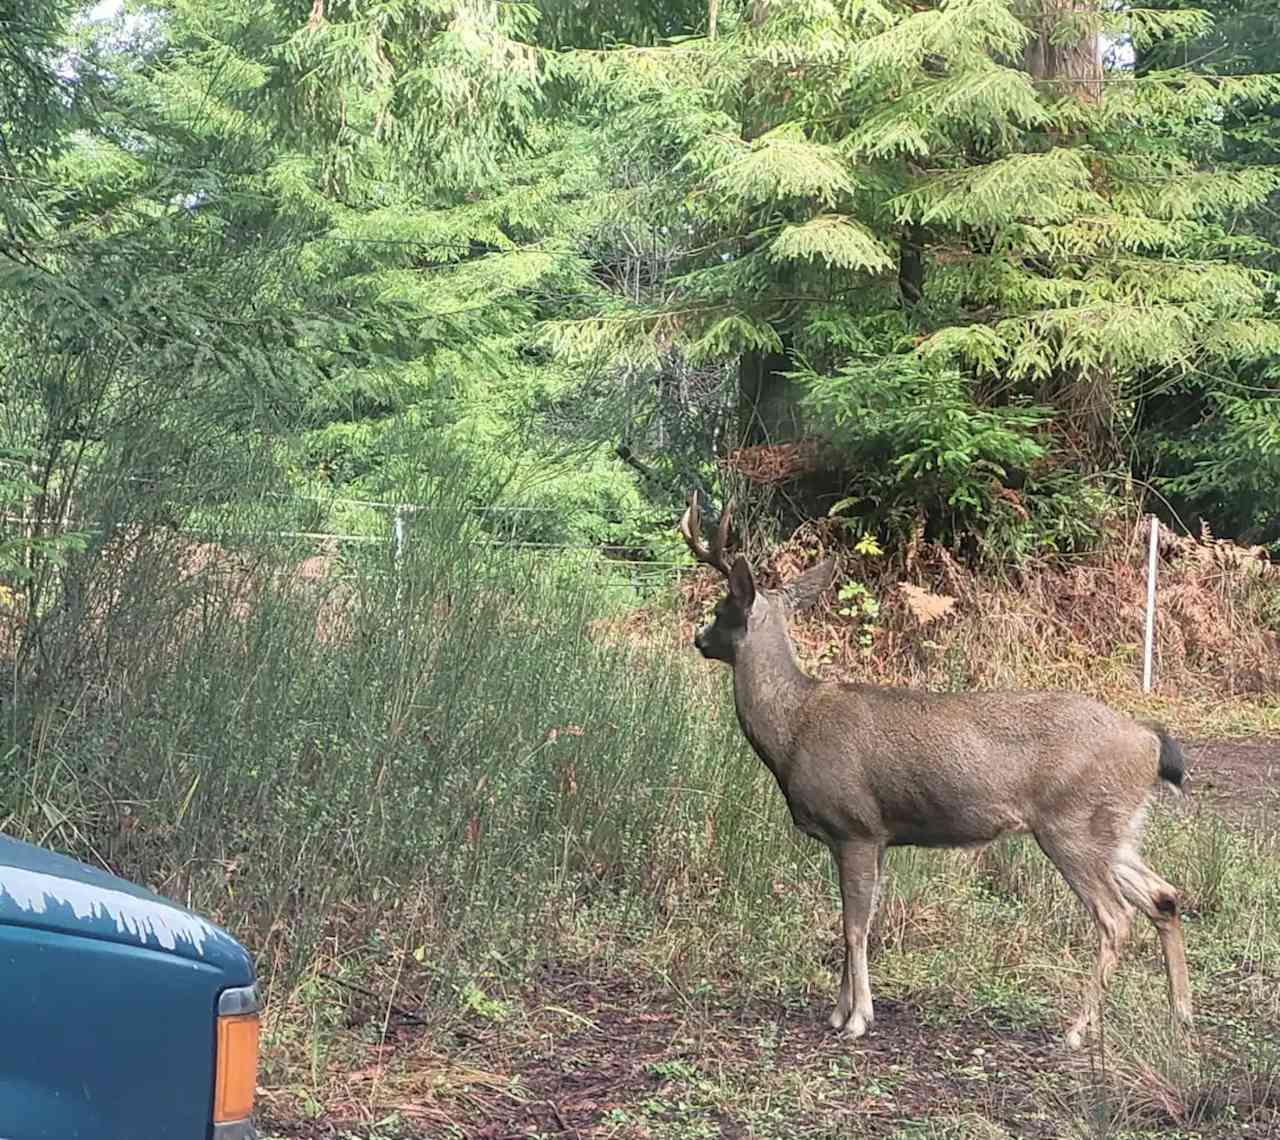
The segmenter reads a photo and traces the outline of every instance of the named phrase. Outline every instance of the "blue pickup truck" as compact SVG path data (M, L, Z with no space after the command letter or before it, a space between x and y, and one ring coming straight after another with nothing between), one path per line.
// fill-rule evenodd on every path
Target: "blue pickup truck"
M0 835L0 1140L250 1140L254 1135L252 1116L257 1073L259 1005L252 961L235 939L205 920L133 884L60 855Z

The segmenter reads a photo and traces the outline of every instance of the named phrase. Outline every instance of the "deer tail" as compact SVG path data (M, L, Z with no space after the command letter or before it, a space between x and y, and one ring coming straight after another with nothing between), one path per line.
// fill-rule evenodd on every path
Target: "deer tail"
M1174 740L1163 725L1148 720L1144 725L1156 736L1159 743L1158 778L1172 786L1176 790L1181 791L1186 777L1186 763L1184 754L1178 742Z

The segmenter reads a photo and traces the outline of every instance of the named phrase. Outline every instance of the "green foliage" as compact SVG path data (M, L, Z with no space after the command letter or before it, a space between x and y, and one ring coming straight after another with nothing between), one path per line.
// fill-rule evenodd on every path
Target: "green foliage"
M998 559L997 533L1015 543L997 471L1052 458L1053 486L1025 479L1016 488L1041 541L1086 544L1094 525L1072 528L1061 510L1099 499L1087 479L1125 462L1125 444L1152 384L1256 367L1280 351L1265 237L1239 238L1235 221L1262 208L1279 184L1275 167L1230 147L1222 125L1275 102L1280 79L1240 69L1212 78L1183 66L1146 67L1158 45L1181 44L1210 34L1203 14L1153 9L1110 11L1059 28L1005 0L968 0L942 5L796 3L755 9L748 20L730 17L716 43L693 40L582 63L584 88L628 140L606 169L650 171L643 197L623 200L649 210L671 269L553 327L554 350L628 369L653 369L673 347L693 360L782 357L808 390L807 428L835 438L858 473L873 455L891 466L888 477L857 476L851 493L875 493L883 511L922 511L939 537L981 536ZM1024 51L1037 19L1056 48L1102 31L1138 45L1142 64L1136 73L1120 62L1103 77L1101 99L1024 70ZM947 399L920 395L920 367L953 377ZM891 431L875 409L882 405L904 409Z
M1148 425L1152 388L1194 390L1204 375L1244 378L1278 351L1266 226L1239 232L1277 190L1264 139L1278 89L1266 45L1188 68L1189 45L1222 34L1181 5L1110 12L1046 32L1060 45L1101 30L1136 46L1138 68L1114 67L1096 100L1027 73L1023 51L1039 24L1009 0L935 4L801 2L722 11L716 41L703 38L704 6L477 5L401 0L372 13L338 0L303 9L170 2L95 24L48 4L17 24L3 56L9 164L0 199L23 243L0 276L6 378L20 376L22 345L41 346L5 438L54 440L43 463L58 494L100 503L119 495L89 486L102 474L205 485L178 513L203 508L218 471L270 463L310 493L393 498L417 464L403 430L429 433L505 472L502 505L564 503L566 509L512 537L663 546L660 518L735 440L733 371L740 360L798 376L811 431L837 440L853 471L884 470L851 483L878 525L922 514L937 537L1025 549L1018 525L1036 520L1037 542L1088 541L1062 512L1089 499L1091 474L1121 467L1127 433ZM1206 504L1212 461L1191 439L1147 440L1141 461L1173 462L1167 491ZM1267 13L1223 0L1214 11L1226 27L1265 27ZM1217 424L1247 420L1213 383L1201 393ZM610 457L619 443L638 459L630 471Z
M557 481L573 501L554 537L581 542L624 529L636 495L623 470L593 452L585 471L562 460L557 443L531 441L530 428L577 378L559 362L529 354L544 299L591 289L570 235L600 216L602 194L577 126L535 116L543 74L535 53L513 36L531 29L533 8L404 4L373 17L340 4L319 5L301 30L287 8L266 6L250 18L235 7L175 2L79 30L75 91L93 90L71 135L67 116L50 119L40 190L18 202L42 236L0 271L0 301L8 318L0 352L6 383L21 380L23 400L8 403L7 440L48 439L35 465L59 499L106 527L153 517L155 504L126 493L131 484L169 487L162 513L171 525L193 520L212 498L251 500L267 485L280 492L286 473L307 492L396 499L431 461L404 447L405 430L440 435L510 473L512 455L531 448L525 483L553 500ZM41 363L24 377L23 346ZM53 589L60 570L50 561L43 576ZM46 40L55 43L61 28L51 15ZM51 106L62 88L48 72Z
M1249 353L1215 368L1184 377L1162 377L1142 399L1139 440L1144 471L1181 516L1194 528L1197 516L1208 521L1216 533L1269 542L1280 540L1280 520L1274 508L1280 486L1271 440L1276 414L1274 375ZM1220 114L1203 116L1192 144L1211 161L1226 159L1246 170L1270 169L1280 155L1280 94L1260 85L1280 71L1280 12L1265 0L1206 0L1193 6L1209 14L1212 22L1198 29L1190 41L1180 45L1153 43L1138 52L1139 74L1183 65L1209 107L1213 92L1234 85L1253 86L1250 97L1235 100ZM1239 257L1273 272L1276 268L1275 243L1280 236L1275 209L1280 197L1273 186L1266 199L1238 212L1232 224ZM1231 340L1257 338L1257 328L1237 326L1226 332ZM1273 277L1265 283L1268 315L1274 314L1276 287ZM1164 0L1155 7L1177 12L1188 6L1180 0Z
M31 3L8 0L0 6L0 141L0 168L7 176L0 195L11 239L24 220L17 210L35 189L25 180L37 174L40 163L54 150L69 119L67 103L68 85L59 75L56 60L70 23L73 6L63 0L35 0Z
M849 363L833 374L808 374L809 405L829 421L857 476L853 495L841 505L844 512L853 511L868 525L906 535L921 514L948 528L943 537L982 533L1002 516L996 508L1003 485L1013 471L1024 472L1048 454L1041 430L1051 416L1047 408L1017 404L1000 407L978 406L964 378L958 372L919 366L911 357L890 356Z
M40 504L43 497L41 486L29 475L27 467L33 453L32 449L15 448L0 458L0 512L5 518L4 529L0 533L0 583L25 584L30 582L41 566L63 566L69 555L86 548L86 535L68 530L45 530L42 525ZM13 591L6 585L1 587L12 600Z
M875 622L880 612L879 602L865 585L856 581L848 581L841 586L836 597L840 604L837 610L839 614L856 622L858 627L857 633L859 649L865 654L869 653L873 645L876 628Z
M847 218L833 215L820 215L800 225L786 227L769 246L768 255L770 260L778 262L795 259L810 261L820 260L829 267L846 270L881 271L889 269L893 263L888 253L865 228Z
M1273 389L1247 393L1213 392L1204 397L1203 416L1196 424L1194 435L1170 434L1163 441L1164 470L1169 473L1161 480L1161 487L1202 516L1252 541L1280 542L1280 514L1277 510L1275 493L1280 484L1280 397Z

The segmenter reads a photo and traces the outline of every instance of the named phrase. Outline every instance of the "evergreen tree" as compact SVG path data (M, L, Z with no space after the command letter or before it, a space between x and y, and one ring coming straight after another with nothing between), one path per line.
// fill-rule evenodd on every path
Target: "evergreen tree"
M2 369L11 449L41 439L35 486L102 512L137 511L120 490L135 477L201 491L154 507L168 518L233 497L254 463L307 486L390 495L416 463L404 427L522 475L525 502L543 493L576 534L632 543L649 524L664 530L674 497L739 445L825 436L840 458L813 501L885 534L917 530L1013 555L1092 542L1109 501L1096 475L1137 473L1231 528L1259 523L1277 471L1267 429L1274 418L1271 232L1262 208L1275 192L1272 56L1228 57L1203 13L1179 7L1119 10L1087 0L787 0L647 5L400 0L371 9L340 0L254 5L167 0L95 25L48 1L11 17L0 51ZM1272 15L1255 0L1215 0L1218 14L1265 28Z
M755 5L748 14L722 11L718 38L582 58L582 73L621 104L606 129L625 140L630 162L663 174L646 200L685 248L678 289L668 296L615 297L605 310L558 327L555 342L565 349L652 361L673 341L694 358L743 359L744 394L761 405L793 376L803 384L808 429L837 439L851 473L844 505L871 525L913 528L922 516L932 532L951 538L994 527L1016 551L1090 540L1099 497L1080 476L1120 467L1136 401L1155 377L1183 376L1276 354L1280 330L1265 312L1268 277L1243 259L1260 247L1229 233L1224 222L1264 200L1278 184L1273 167L1230 163L1195 146L1198 133L1234 109L1271 100L1278 89L1274 77L1241 75L1205 81L1183 70L1137 75L1122 65L1103 71L1093 44L1129 36L1137 43L1203 35L1207 22L1197 13L1110 10L1079 2L1026 6L1003 0L956 0L928 5L852 0Z
M1255 358L1167 380L1157 386L1140 404L1138 441L1143 469L1184 521L1194 529L1202 518L1216 531L1250 542L1280 543L1280 374L1273 360ZM1214 82L1215 77L1280 72L1280 9L1264 0L1209 0L1196 6L1213 18L1200 35L1176 45L1150 44L1136 56L1139 76L1179 67ZM1280 99L1237 107L1199 125L1195 137L1187 139L1209 161L1268 168L1280 160ZM1241 250L1249 265L1274 272L1280 228L1280 193L1273 192L1265 201L1234 212L1229 224L1230 231L1258 239L1253 250ZM1179 12L1185 5L1175 0L1158 6ZM1276 291L1271 286L1268 300L1274 309Z
M261 175L261 190L284 214L309 220L297 254L332 315L345 323L344 347L373 350L372 357L335 353L323 384L310 389L300 471L320 485L383 498L419 463L404 447L405 427L448 438L480 464L509 468L513 451L530 451L520 469L537 474L561 443L528 430L570 379L558 363L535 350L537 323L559 299L595 289L578 235L609 205L600 190L596 162L576 121L557 112L553 59L530 38L540 13L529 5L411 0L377 8L324 0L315 3L259 5L247 19L236 5L174 4L171 18L195 44L198 36L217 40L216 57L191 59L206 75L217 58L257 77L253 87L228 97L233 110L260 124L272 153ZM523 537L552 537L536 520L601 536L611 528L604 514L637 507L634 491L618 470L605 471L596 448L586 477L542 485L532 478L509 490L525 504L560 493L561 511L524 515ZM474 492L483 504L497 491L485 485Z
M565 381L564 370L531 348L548 299L583 291L587 275L573 233L600 208L592 160L572 124L545 113L546 67L523 39L537 12L501 3L408 3L374 12L348 4L191 4L175 0L69 30L51 21L42 49L23 50L20 62L64 56L71 80L47 75L46 104L63 115L49 135L62 149L44 167L46 195L26 203L49 256L38 266L15 267L3 283L15 345L67 334L63 310L94 300L79 348L101 354L120 337L128 349L118 360L76 358L89 380L47 406L28 402L12 438L80 438L77 479L94 469L110 476L99 494L77 491L83 509L136 516L149 508L122 495L129 481L202 488L194 501L163 506L170 519L259 484L230 453L287 463L303 484L384 497L418 464L405 429L454 437L459 450L508 466L517 434ZM594 457L595 476L573 482L570 510L546 516L586 530L609 530L603 510L637 506L629 480ZM41 460L51 470L68 461L60 445ZM129 455L108 455L103 440L128 441ZM86 111L74 135L66 105ZM45 356L50 371L66 366L63 353ZM26 105L13 117L35 122ZM5 382L19 382L16 359Z

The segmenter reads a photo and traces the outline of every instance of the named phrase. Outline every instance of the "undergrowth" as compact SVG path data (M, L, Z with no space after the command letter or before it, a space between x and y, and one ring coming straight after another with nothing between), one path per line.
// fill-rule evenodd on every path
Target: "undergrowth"
M1160 531L1153 693L1141 695L1146 591L1146 523L1113 521L1106 543L1087 557L1030 561L1015 570L974 570L921 536L890 555L866 538L851 547L835 519L809 522L758 560L761 580L768 586L787 581L824 556L836 559L835 585L822 605L792 624L800 658L817 676L937 689L1012 688L1071 689L1130 707L1164 703L1203 721L1205 709L1218 709L1253 731L1276 726L1275 701L1280 695L1280 567L1264 558L1261 548L1241 548L1207 533L1197 538ZM681 583L679 622L662 606L600 621L594 629L599 638L674 650L687 646L694 626L704 620L723 587L716 573L705 569Z

